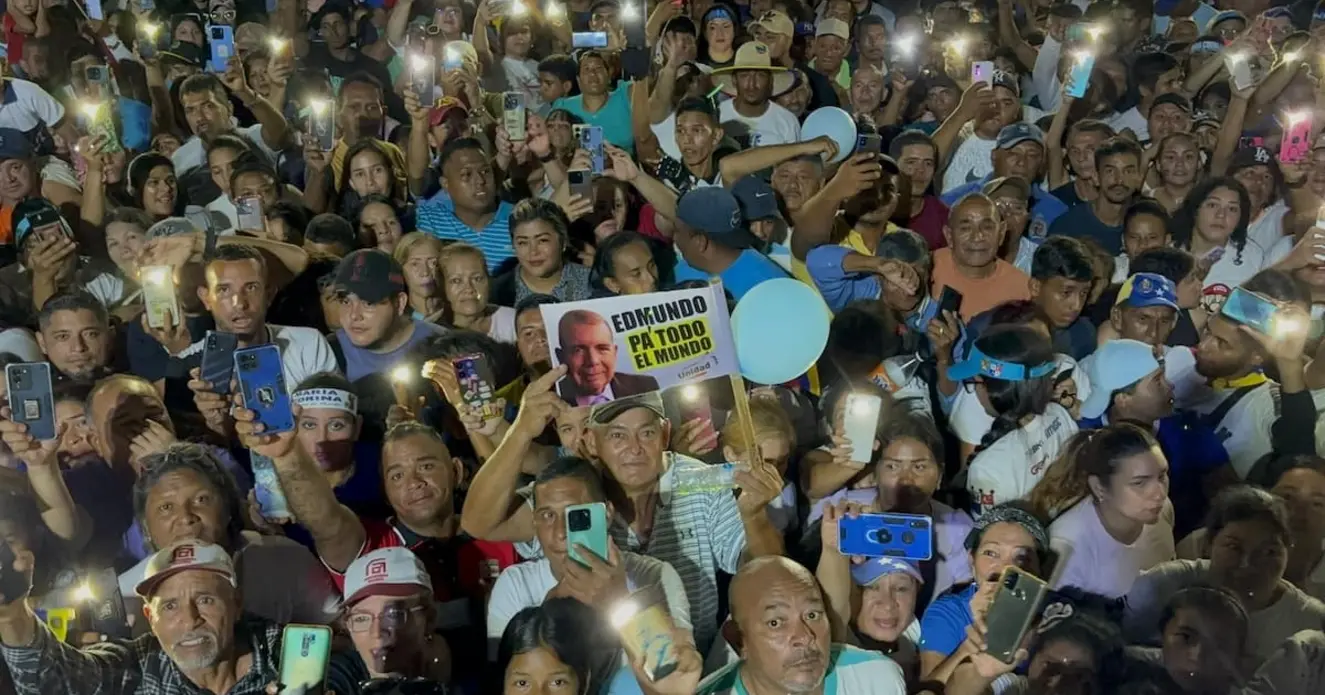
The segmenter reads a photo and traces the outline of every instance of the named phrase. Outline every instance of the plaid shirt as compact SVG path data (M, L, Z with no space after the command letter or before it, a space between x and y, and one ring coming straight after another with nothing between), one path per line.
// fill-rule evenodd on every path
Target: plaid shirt
M32 646L21 648L0 646L18 695L47 695L58 693L73 695L193 695L205 692L187 678L161 647L154 635L146 635L134 640L120 640L94 645L81 650L58 641L43 622L38 622L37 636ZM266 686L278 681L280 647L282 630L280 626L252 616L244 616L236 626L236 643L249 642L253 659L250 669L225 695L264 695Z

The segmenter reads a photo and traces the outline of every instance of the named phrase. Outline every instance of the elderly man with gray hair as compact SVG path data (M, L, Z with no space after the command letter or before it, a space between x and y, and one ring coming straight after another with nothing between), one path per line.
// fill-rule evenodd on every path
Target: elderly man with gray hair
M154 550L190 539L218 545L234 557L237 580L243 596L243 607L247 612L281 623L291 622L325 624L335 617L339 597L325 570L308 549L282 536L266 536L243 530L245 503L233 478L209 447L192 443L174 443L157 453L144 457L133 495L135 517L142 528L146 541ZM151 557L120 575L120 589L129 604L135 588L150 569ZM134 605L128 605L129 616L139 612Z

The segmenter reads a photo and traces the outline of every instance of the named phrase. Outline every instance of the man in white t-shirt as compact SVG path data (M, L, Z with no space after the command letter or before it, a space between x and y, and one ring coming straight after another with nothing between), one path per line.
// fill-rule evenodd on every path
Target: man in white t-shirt
M192 135L171 156L177 177L183 178L194 170L206 164L205 144L213 138L224 133L237 134L252 143L274 161L286 138L287 124L280 111L250 89L242 79L237 82L227 75L232 90L253 113L259 123L245 128L237 128L229 93L221 79L211 74L201 74L187 78L180 84L179 99ZM234 90L237 83L242 83L242 89Z
M942 193L982 178L993 172L992 153L1003 128L1022 119L1019 86L1016 75L995 71L992 80L992 88L964 95L957 109L935 133L934 139L942 154L952 153L942 180ZM953 151L947 145L960 137L961 141Z
M732 66L715 70L713 74L713 82L735 98L723 102L719 108L720 122L728 132L738 139L746 137L750 147L795 143L800 140L800 123L789 110L771 101L772 96L788 91L795 80L786 67L773 66L768 46L757 41L745 43L737 52Z
M556 596L573 598L608 613L616 603L631 593L646 587L658 586L665 598L669 615L678 627L690 630L689 603L679 575L668 563L649 556L619 550L606 534L606 528L600 529L607 539L605 548L593 549L579 545L573 550L583 561L570 557L572 550L568 534L591 522L591 513L582 506L606 502L606 519L612 519L613 507L606 499L601 476L589 461L576 457L563 457L553 462L539 474L533 485L530 501L536 521L535 529L544 557L507 567L497 579L489 599L487 611L487 633L489 641L489 657L495 659L497 647L508 623L522 609L539 605L547 598ZM607 551L606 559L595 555L596 550Z

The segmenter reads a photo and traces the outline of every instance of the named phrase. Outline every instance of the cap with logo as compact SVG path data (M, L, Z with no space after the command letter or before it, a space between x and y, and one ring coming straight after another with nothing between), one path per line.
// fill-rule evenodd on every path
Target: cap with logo
M766 180L756 174L750 174L737 181L731 190L732 195L736 198L744 218L748 221L764 220L779 217L779 212L775 192Z
M663 401L660 392L649 392L642 394L616 399L610 402L596 405L590 410L589 421L595 424L608 424L627 411L639 408L650 410L660 417L666 417Z
M378 249L361 249L351 253L342 259L338 267L333 284L334 291L339 294L352 294L364 301L374 304L387 300L407 291L405 283L403 270L398 262L390 255Z
M176 62L200 68L204 66L208 57L208 53L198 45L187 41L174 41L168 49L160 51L159 56L163 62Z
M1040 128L1032 123L1018 122L1003 127L999 132L995 145L997 149L1008 149L1026 141L1031 141L1044 146L1044 135Z
M1144 342L1128 339L1114 339L1104 343L1086 361L1088 378L1091 384L1091 393L1081 404L1081 415L1086 418L1098 418L1104 415L1112 401L1113 393L1130 387L1162 367L1155 355L1154 347Z
M22 131L11 128L0 128L0 161L15 159L30 159L34 153L34 149L31 139Z
M237 577L229 554L220 546L195 540L183 540L175 543L158 551L148 558L143 578L135 587L135 594L144 599L148 599L161 582L176 574L185 571L204 571L213 572L222 576L233 586L237 586Z
M1136 273L1127 278L1121 285L1114 306L1126 306L1130 308L1143 308L1155 306L1166 306L1176 311L1179 307L1177 302L1176 287L1169 278L1154 273Z
M783 12L776 10L771 10L766 12L752 23L752 27L757 26L762 28L768 33L786 36L793 36L795 32L795 28L791 19Z
M59 225L72 239L72 234L57 207L45 198L30 198L20 202L14 206L11 219L13 239L16 246L22 247L24 242L33 231L51 225Z
M1230 176L1240 170L1255 166L1267 166L1278 180L1280 176L1277 160L1270 150L1262 146L1252 146L1238 149L1233 155L1226 171Z
M1020 95L1020 86L1018 74L1000 70L994 70L991 79L991 87L1002 87L1010 91L1015 95Z
M446 117L454 111L459 113L467 117L469 114L469 110L465 104L459 99L452 97L443 97L429 110L429 123L431 127L436 127L442 124Z
M423 593L432 594L432 585L430 577L422 562L415 553L404 547L390 547L374 550L361 556L352 562L345 572L344 603L348 605L370 596L382 596L403 597Z
M868 558L864 563L851 565L851 575L856 584L863 587L871 586L883 577L891 574L902 573L913 578L919 583L923 583L923 577L918 567L913 563L903 559L888 557Z
M1036 365L1030 365L1002 360L984 354L976 344L972 344L968 358L948 368L948 378L954 381L964 381L979 376L1006 381L1025 381L1039 378L1052 374L1057 366L1055 360Z
M760 245L758 238L748 231L738 202L731 192L722 187L713 186L693 189L682 195L677 204L677 219L695 232L703 235L720 244L738 249L755 248Z
M850 26L845 22L836 18L829 17L819 20L816 27L815 37L820 37L829 35L838 37L848 41L850 40Z

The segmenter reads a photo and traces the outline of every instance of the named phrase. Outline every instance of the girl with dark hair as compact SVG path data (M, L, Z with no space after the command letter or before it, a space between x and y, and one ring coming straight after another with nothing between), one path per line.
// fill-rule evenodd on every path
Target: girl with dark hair
M140 155L130 162L128 171L129 187L134 199L135 206L146 211L156 221L178 214L180 204L178 183L173 165L169 158L154 152L149 152Z
M351 217L350 212L357 209L363 200L371 195L384 196L401 210L410 200L409 194L402 184L405 179L403 172L397 171L390 156L375 138L365 138L350 146L346 152L338 189L341 193L339 209L342 217Z
M1160 142L1154 161L1160 184L1149 192L1171 215L1181 207L1204 172L1199 143L1194 135L1184 132L1170 134Z
M584 266L566 260L569 243L568 220L561 208L550 201L538 199L525 199L515 206L509 218L511 241L517 261L516 267L497 279L493 292L495 302L507 307L532 294L548 294L564 301L575 301L590 298L590 270Z
M1230 683L1240 683L1243 670L1238 665L1248 637L1249 625L1248 614L1237 596L1228 590L1209 586L1193 586L1177 591L1165 608L1160 624L1163 665L1168 674L1183 691L1192 695L1214 695L1228 692Z
M737 21L740 15L731 5L719 2L711 5L703 15L699 23L698 61L714 69L732 66L734 62L736 47L740 26Z
M973 661L960 667L948 683L947 692L954 693L986 692L996 679L1006 686L996 690L1004 695L1061 695L1112 692L1101 687L1117 679L1122 669L1125 644L1118 626L1104 615L1065 603L1051 603L1042 610L1040 619L1032 634L1025 673L1010 675L1018 664L998 664L995 672L984 671L983 666L994 664L989 655L980 655L983 663L978 666Z
M1208 544L1205 560L1178 560L1162 563L1142 573L1126 596L1123 626L1132 643L1159 644L1157 631L1164 608L1179 590L1194 585L1209 584L1229 590L1242 602L1249 616L1249 633L1242 658L1253 666L1270 655L1283 641L1301 630L1319 630L1325 618L1325 606L1284 579L1292 536L1285 502L1260 489L1244 485L1227 488L1214 499L1205 528Z
M1171 219L1170 234L1176 247L1190 251L1201 264L1210 266L1204 281L1202 306L1210 315L1217 314L1230 289L1241 284L1260 270L1265 262L1263 250L1246 236L1251 212L1251 201L1246 188L1231 176L1208 179L1195 186Z
M1054 581L1056 587L1073 587L1115 599L1125 595L1140 572L1175 557L1172 504L1168 500L1168 465L1151 433L1130 423L1119 423L1096 430L1080 432L1069 441L1064 455L1049 466L1044 477L1031 492L1030 500L1040 514L1048 518L1057 515L1050 527L1051 545L1058 555Z
M1057 366L1049 338L1029 326L1008 324L991 327L975 341L967 358L949 369L947 378L960 383L966 394L974 396L993 422L968 459L966 487L971 496L971 511L976 516L994 505L1026 496L1078 428L1068 411L1053 401L1054 377Z
M376 248L390 254L404 234L404 223L402 219L407 213L396 205L393 200L383 195L371 194L361 199L357 210L353 218L360 245L365 248Z
M593 271L594 282L613 295L642 294L657 291L660 277L659 267L653 247L649 239L634 232L627 231L614 234L602 241L596 250Z
M1299 456L1292 459L1291 467L1281 475L1270 491L1286 503L1292 540L1284 577L1313 597L1325 600L1325 460L1314 456Z

